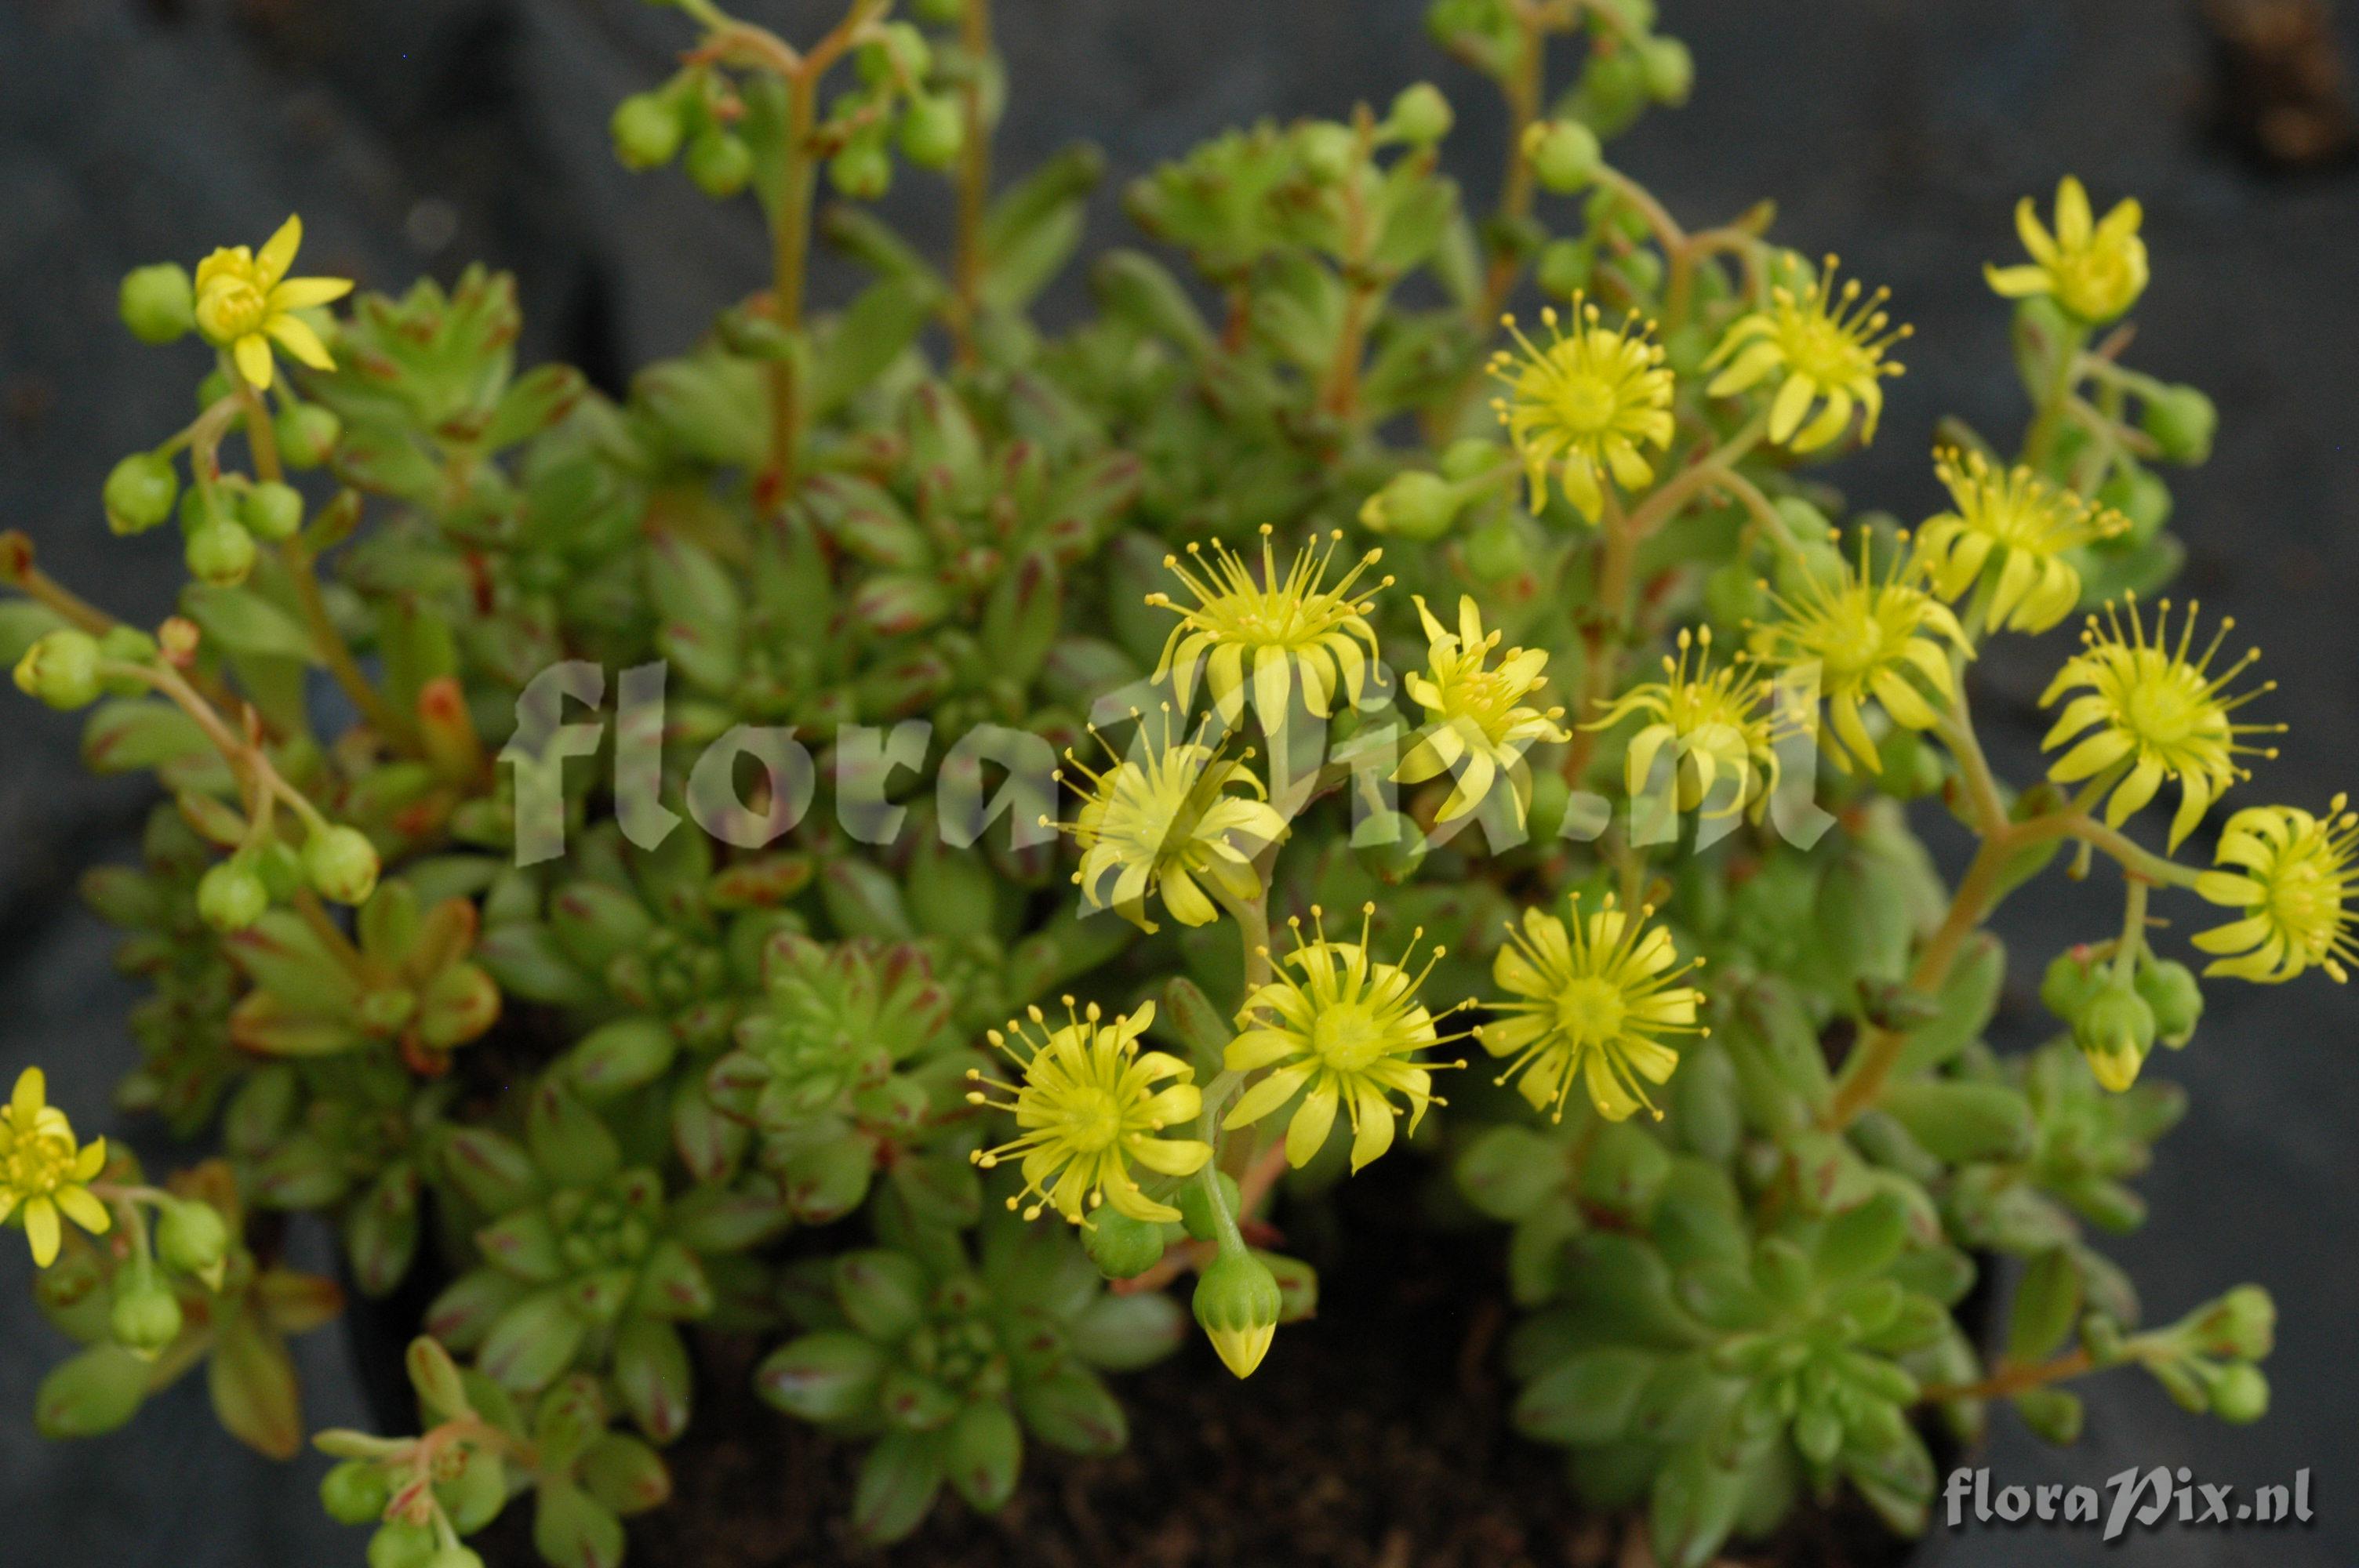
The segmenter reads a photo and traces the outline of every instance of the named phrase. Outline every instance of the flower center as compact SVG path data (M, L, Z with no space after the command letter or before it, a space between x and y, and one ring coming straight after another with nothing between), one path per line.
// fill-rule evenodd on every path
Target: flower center
M26 1196L51 1193L68 1181L76 1152L71 1140L50 1133L18 1137L0 1152L0 1185Z
M1121 1134L1123 1121L1120 1105L1112 1092L1101 1087L1089 1086L1073 1088L1065 1098L1064 1141L1082 1153L1096 1153L1113 1145Z
M2057 291L2066 305L2077 314L2097 318L2112 312L2129 290L2129 272L2124 254L2117 248L2106 247L2060 256L2054 269Z
M1385 1032L1382 1023L1364 1003L1346 1002L1324 1010L1312 1024L1311 1047L1324 1065L1335 1071L1347 1074L1364 1071L1384 1054Z
M258 331L268 311L266 294L251 280L227 276L210 281L197 302L196 313L200 324L208 336L223 342Z
M1852 340L1830 318L1814 312L1794 320L1785 335L1786 356L1792 370L1822 384L1850 379L1855 372L1859 352Z
M2129 727L2147 742L2167 747L2186 741L2196 731L2208 706L2200 690L2190 690L2188 682L2173 675L2139 681L2128 692L2125 715Z
M1619 988L1600 977L1585 976L1570 979L1559 992L1555 1000L1558 1030L1577 1046L1601 1045L1621 1034L1627 1007Z
M1874 667L1884 655L1886 631L1866 594L1852 591L1838 600L1828 615L1825 659L1832 671L1851 676Z
M1618 409L1619 400L1613 385L1593 372L1556 374L1544 397L1554 421L1571 433L1588 435L1606 430Z

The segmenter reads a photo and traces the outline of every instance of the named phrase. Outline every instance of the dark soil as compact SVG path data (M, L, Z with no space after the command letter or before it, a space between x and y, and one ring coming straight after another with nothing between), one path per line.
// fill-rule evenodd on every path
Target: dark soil
M1566 1481L1560 1451L1520 1440L1506 1424L1513 1391L1495 1354L1507 1324L1497 1229L1439 1232L1418 1223L1413 1162L1396 1159L1345 1187L1342 1219L1312 1213L1288 1244L1321 1267L1321 1316L1283 1330L1266 1364L1248 1383L1234 1379L1200 1339L1162 1365L1116 1381L1133 1424L1129 1450L1110 1459L1079 1460L1033 1446L1017 1495L999 1516L981 1518L948 1496L915 1537L881 1553L853 1547L845 1531L856 1454L771 1411L749 1392L754 1346L709 1340L696 1424L670 1454L679 1492L669 1505L633 1524L634 1562L714 1568L1585 1568L1651 1565L1640 1530L1583 1511ZM1854 1503L1799 1519L1777 1542L1734 1554L1739 1563L1781 1568L1887 1568L1908 1553ZM485 1552L501 1568L534 1562L519 1527L512 1557Z

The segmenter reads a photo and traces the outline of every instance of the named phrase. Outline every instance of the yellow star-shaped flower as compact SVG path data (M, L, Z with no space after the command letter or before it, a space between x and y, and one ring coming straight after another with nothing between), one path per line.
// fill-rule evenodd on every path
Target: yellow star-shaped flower
M227 350L239 375L257 391L268 389L274 380L274 342L305 365L322 371L333 369L333 361L315 329L297 312L331 303L350 292L353 284L343 278L287 276L302 240L300 217L290 216L256 254L245 246L216 249L200 264L195 274L195 319L201 333L215 346Z

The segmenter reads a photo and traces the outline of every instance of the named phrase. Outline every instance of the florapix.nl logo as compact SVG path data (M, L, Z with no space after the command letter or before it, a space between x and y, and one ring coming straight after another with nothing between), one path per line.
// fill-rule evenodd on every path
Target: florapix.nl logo
M2223 1529L2309 1525L2313 1519L2310 1468L2297 1469L2291 1481L2248 1487L2197 1481L2189 1466L2123 1469L2097 1487L2055 1483L1995 1485L1986 1466L1951 1470L1943 1488L1942 1522L1952 1530L1973 1528L2094 1528L2107 1542L2121 1540L2133 1526L2147 1530L2169 1528Z

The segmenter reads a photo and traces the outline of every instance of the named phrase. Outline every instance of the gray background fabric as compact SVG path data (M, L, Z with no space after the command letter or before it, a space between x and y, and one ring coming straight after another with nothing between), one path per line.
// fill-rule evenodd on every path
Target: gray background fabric
M2190 590L2245 621L2284 687L2268 706L2294 734L2245 797L2310 805L2359 778L2351 585L2358 548L2359 189L2350 174L2260 179L2206 141L2198 117L2207 60L2190 4L2147 0L1664 0L1667 27L1694 46L1695 103L1649 119L1614 155L1688 218L1711 221L1774 194L1788 243L1836 251L1918 327L1877 446L1834 474L1860 501L1921 516L1940 499L1924 456L1935 416L1951 410L1995 432L2019 427L2002 309L1981 287L1980 262L2013 258L2009 208L2072 169L2104 205L2126 190L2144 197L2155 266L2136 362L2213 393L2223 424L2212 466L2175 479ZM715 211L675 176L628 176L607 156L603 125L614 98L659 76L678 20L626 0L15 0L0 8L0 524L27 528L59 574L141 620L163 613L178 573L168 533L125 544L105 535L95 497L109 463L186 417L193 351L142 349L113 321L114 282L131 265L259 238L293 209L309 223L305 265L387 288L477 255L520 275L529 356L566 356L603 381L691 341L712 307L756 286L764 264L748 210ZM2359 1558L2359 1374L2351 1326L2359 1278L2352 1137L2359 1090L2348 995L2310 977L2273 990L2221 983L2194 1046L2151 1067L2190 1087L2195 1107L2142 1184L2156 1217L2114 1248L2162 1319L2240 1279L2267 1283L2283 1311L2271 1416L2247 1430L2183 1416L2134 1373L2091 1380L2084 1442L2053 1452L2001 1413L1987 1456L1998 1481L2098 1480L2129 1465L2189 1465L2200 1478L2253 1486L2315 1469L2316 1525L2268 1534L2166 1530L2108 1551L2088 1534L1971 1530L1943 1545L1942 1562L2346 1564ZM1111 157L1092 243L1125 240L1119 182L1234 120L1344 110L1429 76L1460 103L1450 158L1479 198L1495 178L1500 122L1473 81L1425 41L1421 0L1000 0L1017 100L1001 153L1008 170L1084 136ZM31 1392L59 1346L25 1301L16 1245L0 1260L0 1562L58 1568L273 1568L358 1563L361 1536L328 1524L311 1498L318 1462L274 1468L217 1433L193 1385L157 1401L127 1434L60 1449L32 1435ZM102 1108L130 1052L106 935L71 895L82 867L127 853L144 795L79 773L72 721L11 700L0 742L0 1076L39 1060L80 1126L158 1147ZM2078 888L2050 877L2003 913L2021 990L2062 942L2109 934L2119 910L2109 877ZM341 1340L332 1330L301 1342L312 1425L361 1420ZM2064 642L1987 658L1994 710L2028 702ZM919 237L940 236L940 187L906 176L890 208ZM2010 777L2033 776L2036 731L2017 726L1996 747ZM795 31L820 5L753 3L748 12ZM1078 308L1079 281L1068 277L1050 313ZM821 269L821 297L841 297L842 271Z

